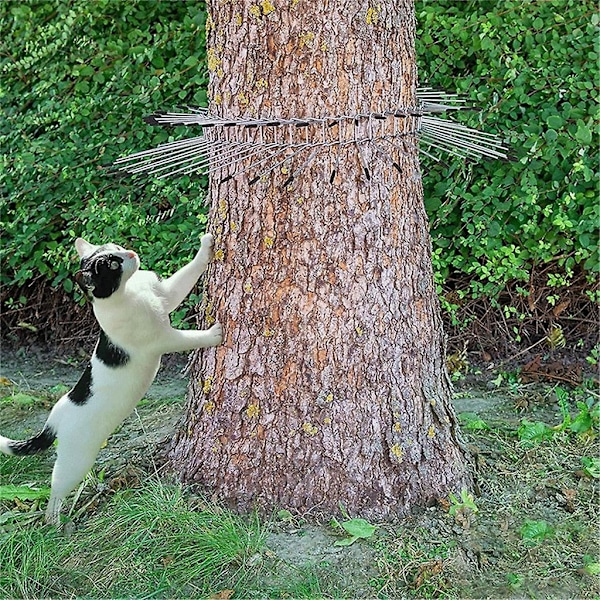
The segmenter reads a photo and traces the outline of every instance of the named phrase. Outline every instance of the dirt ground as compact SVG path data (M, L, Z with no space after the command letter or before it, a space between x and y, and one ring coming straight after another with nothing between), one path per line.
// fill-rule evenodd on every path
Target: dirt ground
M333 594L341 597L388 598L403 597L407 589L416 597L523 598L599 598L598 580L584 571L586 561L599 561L598 535L598 480L580 475L577 450L554 443L546 450L517 448L518 442L502 434L517 427L524 417L553 424L560 420L558 408L544 389L530 386L499 390L485 374L458 386L454 401L457 413L485 423L488 429L464 432L468 444L476 459L478 472L477 513L465 509L450 517L447 505L418 510L398 523L380 523L376 539L343 547L333 545L341 536L326 522L313 522L289 515L275 522L267 544L273 558L281 563L280 577L285 578L301 570L309 571ZM184 411L186 387L185 358L168 359L145 399L101 452L94 470L105 473L104 481L123 479L124 485L145 473L159 470L153 458L156 450L172 434ZM59 359L39 352L3 353L0 359L0 382L23 396L19 402L0 403L0 432L12 435L34 432L42 425L52 402L77 381L86 357ZM555 534L551 543L526 544L521 531L527 521L551 523ZM27 404L27 392L48 396L48 403ZM597 446L580 450L590 456L598 453ZM48 455L48 478L53 458Z

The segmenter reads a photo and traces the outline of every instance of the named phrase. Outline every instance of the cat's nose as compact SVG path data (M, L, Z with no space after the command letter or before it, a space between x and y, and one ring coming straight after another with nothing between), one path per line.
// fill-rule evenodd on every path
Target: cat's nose
M128 251L130 252L127 252L127 257L130 258L136 258L136 253L132 251Z

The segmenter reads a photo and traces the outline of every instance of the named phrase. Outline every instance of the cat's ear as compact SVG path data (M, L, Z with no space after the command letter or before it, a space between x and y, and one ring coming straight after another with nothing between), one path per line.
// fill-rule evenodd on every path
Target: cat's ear
M82 258L87 255L91 254L91 253L98 247L88 242L82 238L77 238L75 242L75 246L79 257Z

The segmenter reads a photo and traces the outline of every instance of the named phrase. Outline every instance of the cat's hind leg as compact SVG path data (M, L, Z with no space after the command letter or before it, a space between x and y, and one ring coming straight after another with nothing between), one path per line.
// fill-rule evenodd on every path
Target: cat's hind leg
M213 256L213 250L214 240L212 234L207 233L201 239L201 247L193 260L167 279L161 282L161 288L166 302L165 306L169 313L176 309L189 293L198 280L201 275L205 272L208 265Z
M58 526L60 522L60 512L65 499L84 479L92 467L100 449L101 443L97 443L88 439L80 432L78 436L60 437L57 449L57 457L52 474L51 493L45 516L46 523Z

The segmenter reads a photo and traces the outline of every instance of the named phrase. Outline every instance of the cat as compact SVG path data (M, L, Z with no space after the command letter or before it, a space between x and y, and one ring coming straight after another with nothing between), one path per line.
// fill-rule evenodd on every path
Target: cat
M201 239L201 246L194 259L169 278L163 280L153 272L141 270L137 253L112 243L96 246L79 237L74 243L80 260L80 269L75 276L75 280L92 302L93 310L101 331L91 359L76 385L57 401L40 433L25 441L16 441L0 436L0 452L11 455L26 455L45 450L58 440L56 461L53 469L50 497L46 512L46 523L59 525L61 508L66 496L79 485L93 465L103 443L131 412L149 388L159 368L162 354L220 345L223 340L222 326L218 323L206 330L177 330L170 326L169 315L185 298L207 267L213 255L213 235L205 234Z

